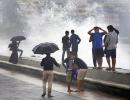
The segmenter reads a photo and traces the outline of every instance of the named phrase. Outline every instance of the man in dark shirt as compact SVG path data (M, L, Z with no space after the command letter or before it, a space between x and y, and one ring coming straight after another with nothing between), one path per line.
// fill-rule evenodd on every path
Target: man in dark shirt
M75 56L75 57L79 56L77 55L78 49L78 44L79 44L81 40L79 36L76 34L75 34L74 30L71 30L71 34L73 35L70 36L70 40L72 47L72 52Z
M69 35L69 31L65 31L65 36L62 37L63 48L62 59L62 64L63 64L65 53L66 51L67 53L67 57L68 57L70 49L70 44Z
M60 66L53 57L51 57L49 53L45 55L48 55L46 57L42 59L41 66L43 66L43 92L42 96L43 98L46 94L46 84L48 81L48 97L53 97L51 94L52 89L53 75L53 67L54 63L57 67L61 67Z

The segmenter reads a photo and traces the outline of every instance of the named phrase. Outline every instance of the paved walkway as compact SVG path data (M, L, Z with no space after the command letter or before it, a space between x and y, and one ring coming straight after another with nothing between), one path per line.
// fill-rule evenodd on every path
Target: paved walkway
M37 79L34 79L30 77L23 75L20 74L15 72L8 71L1 69L0 70L0 100L63 100L61 99L68 100L96 100L127 100L116 96L114 96L98 91L88 90L87 88L86 92L80 93L82 94L73 93L69 95L66 91L66 86L62 84L57 84L55 81L53 87L53 92L52 92L54 97L49 99L49 98L46 97L42 98L41 95L42 92L41 85L39 85L39 83L41 84L41 80Z
M47 97L45 97L42 99L40 96L42 92L41 88L38 86L31 84L18 80L11 78L6 76L0 75L0 100L49 100ZM55 91L53 91L53 93L54 97L50 99L53 100L62 100L64 97L64 100L83 100L83 99L71 95L71 96L67 94Z

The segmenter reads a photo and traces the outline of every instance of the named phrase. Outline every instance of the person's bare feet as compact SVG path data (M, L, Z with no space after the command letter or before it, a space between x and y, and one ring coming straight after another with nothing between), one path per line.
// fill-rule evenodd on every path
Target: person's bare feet
M49 98L53 97L49 92L48 97Z
M81 92L81 90L75 90L75 92Z
M67 90L67 92L73 92L73 90Z
M112 71L115 71L115 69L112 69Z
M98 67L99 70L103 69L101 68L103 67Z

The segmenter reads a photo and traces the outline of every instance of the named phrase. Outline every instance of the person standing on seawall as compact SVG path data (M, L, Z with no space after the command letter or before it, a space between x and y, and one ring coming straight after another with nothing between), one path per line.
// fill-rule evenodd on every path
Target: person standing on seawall
M93 64L94 67L92 68L97 68L97 62L95 57L92 51ZM89 42L92 42L92 36L89 37Z
M111 25L109 25L108 27L107 25L108 33L104 42L104 43L106 50L106 59L109 67L106 69L109 70L115 71L116 59L116 50L118 41L118 37L119 31L116 29ZM111 57L112 62L112 66L111 68L110 58Z
M11 45L10 43L8 47L11 52L12 50L12 53L9 59L9 63L10 62L14 64L17 64L18 62L18 55L17 48L18 50L18 45L17 41L12 41Z
M78 57L78 53L77 55L78 50L78 46L81 41L80 37L76 34L75 35L75 31L73 30L71 30L71 34L72 34L70 37L70 41L72 48L72 53L76 56L74 57Z
M63 46L62 50L63 48L62 59L62 63L64 66L64 61L65 51L67 53L67 57L68 57L70 50L70 42L69 35L69 31L65 31L65 36L62 37L62 42Z
M104 56L102 39L103 35L107 34L107 32L101 28L96 26L93 28L89 31L88 30L88 34L92 37L92 51L93 59L96 59L96 61L98 64L98 69L102 69L102 61L103 63L102 57ZM96 63L94 67L97 68ZM99 32L99 30L103 31L104 32ZM95 30L94 31L94 32L91 31Z

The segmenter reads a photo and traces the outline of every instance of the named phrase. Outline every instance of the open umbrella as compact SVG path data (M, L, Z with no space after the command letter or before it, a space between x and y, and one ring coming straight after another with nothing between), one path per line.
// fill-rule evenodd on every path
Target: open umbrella
M15 36L11 38L10 41L21 41L27 39L23 36Z
M74 63L78 66L79 70L80 68L83 69L87 69L89 67L87 65L82 59L78 58L74 58Z
M51 43L48 42L44 43L40 43L40 44L35 46L32 51L35 53L33 54L40 54L53 53L58 50L59 50L58 46L54 43Z

